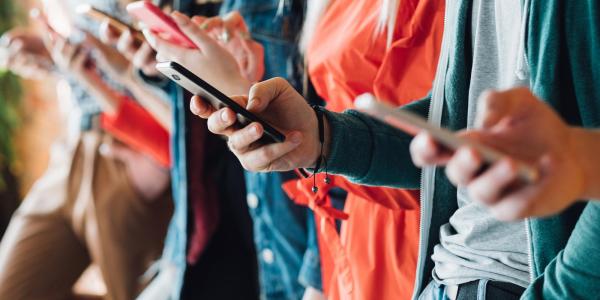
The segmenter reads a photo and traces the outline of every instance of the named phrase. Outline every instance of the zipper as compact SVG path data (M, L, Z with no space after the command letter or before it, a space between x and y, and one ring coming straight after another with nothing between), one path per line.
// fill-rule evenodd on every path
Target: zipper
M421 173L421 187L420 200L421 208L420 212L419 237L419 248L414 288L412 299L418 299L424 282L420 282L423 275L425 263L427 259L427 255L429 235L429 230L431 226L432 211L433 207L434 185L436 171L436 167L424 167ZM427 117L429 122L439 125L441 121L442 110L444 102L444 92L446 75L449 58L450 33L448 30L447 21L449 16L450 8L455 6L455 1L446 1L443 24L444 28L440 55L436 72L436 77L434 80L428 115Z
M527 247L528 263L530 284L534 282L534 277L533 254L532 256L533 248L532 244L531 231L530 220L531 219L527 218L524 223L525 223L526 236L527 240Z

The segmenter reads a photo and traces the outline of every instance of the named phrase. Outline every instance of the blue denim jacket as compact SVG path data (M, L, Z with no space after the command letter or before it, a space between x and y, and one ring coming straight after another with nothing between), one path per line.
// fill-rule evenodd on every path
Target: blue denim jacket
M261 174L246 172L246 181L248 193L247 199L254 222L254 233L260 272L261 299L300 299L307 285L321 290L321 271L314 219L309 209L294 204L281 189L282 175L277 173ZM167 280L171 299L179 299L185 276L188 220L188 189L186 159L185 113L188 108L185 101L180 101L183 96L181 90L171 83L165 82L163 88L173 98L174 130L172 137L172 177L175 206L174 215L170 225L161 262L161 272L169 275ZM226 0L222 5L221 13L239 10L245 18L254 39L262 43L265 49L265 78L282 76L298 83L297 77L291 77L295 69L291 58L297 54L295 42L300 25L288 26L293 23L301 24L303 16L292 16L289 3L279 8L279 0ZM178 8L185 8L191 1L181 0Z
M287 196L281 187L283 180L289 174L273 173L258 173L246 172L247 201L254 223L254 234L259 266L261 294L261 299L301 299L307 286L321 290L321 275L319 254L314 217L308 208L296 205ZM297 40L303 19L304 1L296 1L262 0L233 0L224 2L221 9L222 13L237 10L243 15L253 38L265 47L265 79L276 77L283 77L293 82L299 82L300 75L295 69L294 63L297 53Z

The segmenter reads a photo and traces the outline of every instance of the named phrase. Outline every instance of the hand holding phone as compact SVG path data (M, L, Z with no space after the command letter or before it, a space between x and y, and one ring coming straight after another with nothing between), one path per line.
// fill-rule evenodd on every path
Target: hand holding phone
M470 146L480 154L487 165L492 165L507 156L496 150L481 144L473 142L458 136L452 132L443 128L428 123L426 119L407 111L398 109L378 101L370 94L365 94L360 96L356 99L355 104L357 109L394 127L414 136L424 130L428 133L439 143L448 149L454 151L463 146ZM536 169L520 161L517 166L519 177L523 182L535 182L539 175Z
M270 143L283 142L286 136L254 114L250 112L233 100L182 66L174 62L158 63L156 67L160 72L193 94L201 96L204 100L210 102L212 106L216 109L227 107L231 108L238 116L238 121L241 126L245 126L253 122L257 122L261 124L264 129L265 134L261 142Z
M120 34L127 31L131 32L132 35L136 42L141 43L145 41L142 33L138 30L129 25L122 21L104 12L88 4L82 4L76 7L76 12L86 16L100 23L107 21L114 28L119 31L118 33Z

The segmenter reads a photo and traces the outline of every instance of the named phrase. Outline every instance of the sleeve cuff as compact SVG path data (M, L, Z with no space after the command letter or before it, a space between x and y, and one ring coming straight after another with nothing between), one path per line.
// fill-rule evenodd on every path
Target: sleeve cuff
M328 171L334 174L341 174L350 178L361 178L368 172L373 149L372 140L372 134L368 126L359 117L355 115L357 112L348 111L343 114L325 111L325 115L328 121L330 128L330 145L327 160L327 165Z

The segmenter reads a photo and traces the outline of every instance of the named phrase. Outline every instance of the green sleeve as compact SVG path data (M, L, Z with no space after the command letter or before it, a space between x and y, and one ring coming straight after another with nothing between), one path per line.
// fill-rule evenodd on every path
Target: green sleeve
M359 112L351 110L341 114L329 112L325 113L331 128L330 150L327 162L328 171L332 173L342 175L359 184L383 186L412 189L417 189L420 185L420 171L412 162L408 147L413 137ZM409 110L426 117L429 107L430 97L400 108Z
M544 273L533 282L523 295L522 299L596 299L600 293L600 242L600 202L590 202L584 210L578 221L564 250L545 268Z

